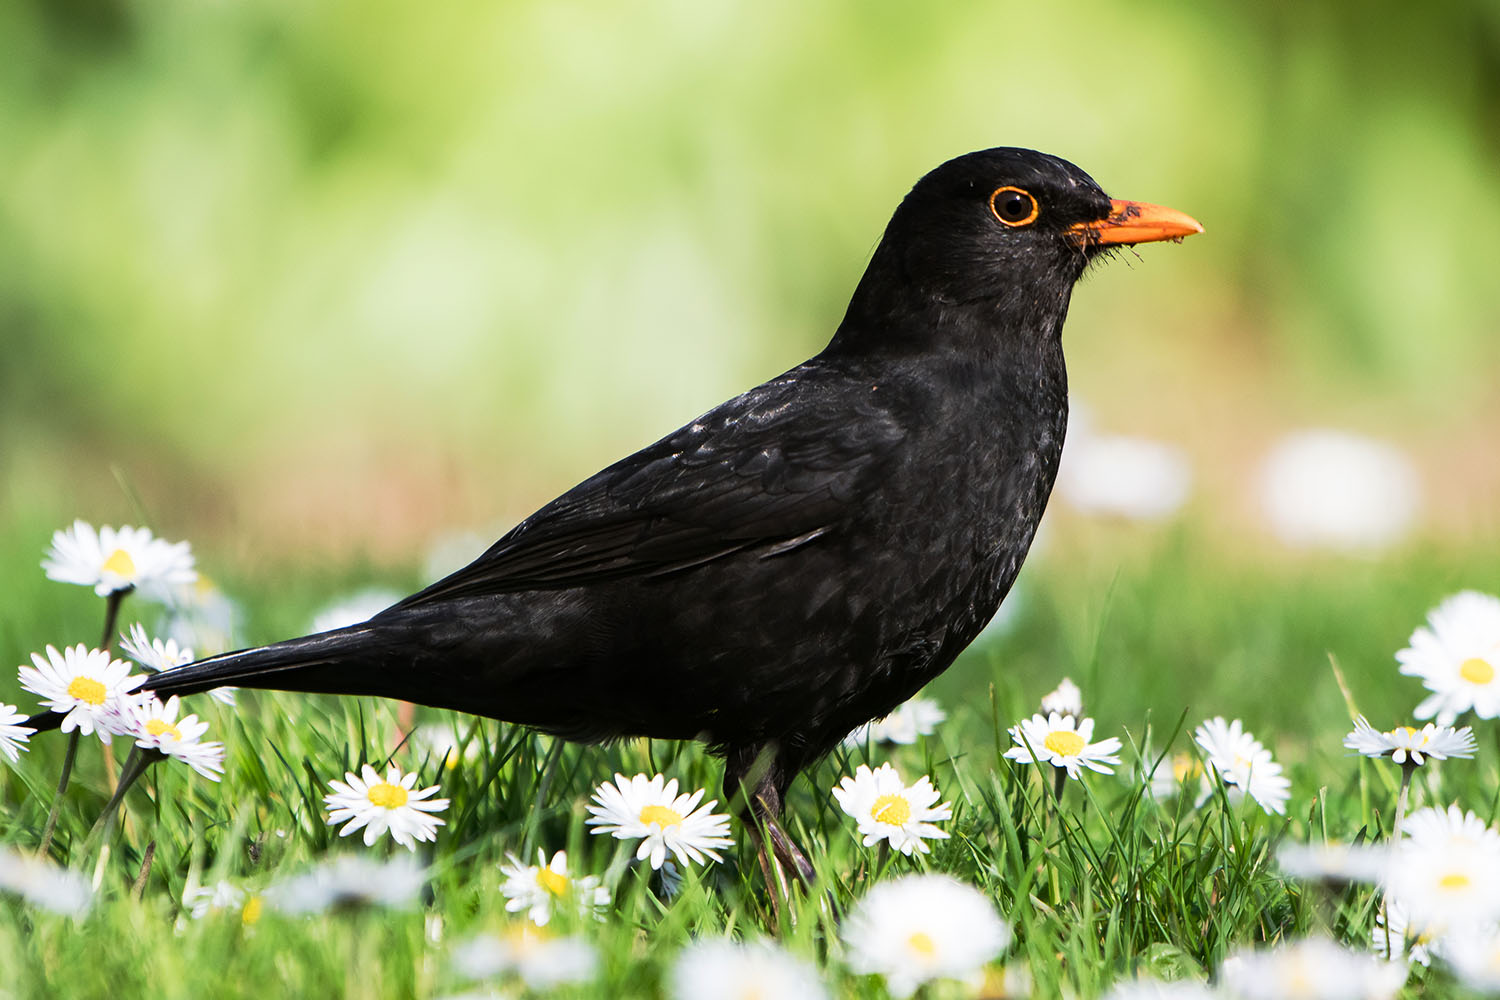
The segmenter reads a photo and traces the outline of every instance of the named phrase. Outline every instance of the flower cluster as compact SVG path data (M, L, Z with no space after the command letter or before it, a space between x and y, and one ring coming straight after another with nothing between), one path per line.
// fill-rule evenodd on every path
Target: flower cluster
M919 737L932 734L947 717L946 712L933 700L923 697L915 697L899 706L889 714L858 727L844 739L843 744L846 748L855 749L871 744L910 745L916 743Z
M1375 900L1356 932L1374 949L1357 952L1318 937L1235 953L1217 967L1214 986L1121 983L1110 996L1271 997L1338 995L1390 997L1403 986L1408 962L1448 967L1478 991L1500 987L1500 832L1457 804L1405 812L1408 793L1429 794L1436 784L1412 783L1412 773L1435 762L1473 758L1478 740L1459 715L1500 716L1500 599L1467 590L1440 603L1397 656L1402 674L1420 677L1430 693L1412 713L1423 724L1381 730L1359 715L1342 746L1402 768L1392 837L1376 844L1285 844L1277 858L1287 877L1365 883ZM524 992L592 982L605 962L587 938L565 933L606 919L630 853L671 896L693 867L719 863L732 845L729 818L707 792L661 774L618 774L594 788L583 825L592 834L629 842L611 867L590 869L587 852L539 849L529 840L499 866L504 929L471 937L451 951L453 967L467 979L502 979L507 991ZM944 874L885 875L887 868L910 869L945 863L973 830L954 829L961 815L926 773L908 783L894 760L861 763L826 793L851 821L860 848L879 850L879 861L854 865L854 879L873 879L827 943L850 972L880 977L891 996L907 997L938 980L956 980L979 991L986 968L1009 947L1013 933L989 896ZM430 875L414 858L417 844L435 842L451 801L412 771L389 761L345 772L323 795L327 823L373 847L385 836L408 850L385 862L349 853L255 885L221 881L202 887L191 874L181 907L196 920L234 911L248 925L272 910L287 918L339 908L415 905ZM224 745L204 740L209 727L175 695L163 701L149 690L150 674L192 663L195 650L174 634L159 639L135 623L119 647L144 673L105 649L48 646L18 669L20 681L71 735L127 739L139 759L174 758L213 781L224 773ZM79 522L56 534L44 565L51 578L92 588L108 602L106 636L126 595L178 595L197 578L187 543L165 543L140 528L97 529ZM1271 815L1287 814L1292 784L1269 750L1237 720L1215 715L1193 729L1190 753L1159 757L1156 776L1132 775L1163 798L1197 784L1199 799L1249 800ZM1097 735L1080 687L1065 677L1033 713L1010 726L1006 758L1052 778L1056 802L1047 805L1037 864L1052 863L1050 839L1070 782L1112 772L1121 763L1122 739ZM672 996L702 998L754 995L826 1000L830 992L813 964L776 944L753 938L741 941L703 939L683 949L663 982ZM45 862L0 851L0 889L75 916L87 910L93 894L78 877ZM861 755L892 754L912 773L908 748L937 730L947 714L931 699L915 698L845 738ZM18 707L0 703L0 754L16 763L34 735ZM363 616L390 600L382 595L322 620L324 627ZM436 751L428 754L447 768L464 765L455 745ZM232 689L212 695L232 707ZM931 858L934 842L957 838Z
M60 730L95 736L108 745L115 736L128 737L139 747L182 761L213 781L223 772L223 745L201 740L209 726L192 714L179 718L179 699L174 696L164 703L151 692L137 692L146 675L131 675L128 662L112 658L108 652L79 645L60 651L49 645L43 654L32 654L33 665L19 667L20 686L37 695L45 708L63 715ZM15 749L15 742L1 743L9 752Z
M1374 845L1286 845L1277 856L1284 871L1295 878L1371 883L1379 887L1381 898L1370 940L1378 957L1425 965L1440 959L1474 990L1493 991L1500 982L1494 971L1500 963L1500 833L1458 805L1422 808L1404 815L1413 772L1436 761L1471 758L1477 747L1472 728L1451 726L1460 714L1470 711L1485 719L1500 713L1500 686L1491 687L1500 657L1500 600L1468 590L1442 601L1397 657L1402 673L1421 677L1432 694L1413 711L1419 719L1438 717L1436 722L1381 731L1358 715L1343 747L1368 757L1389 760L1402 768L1391 842ZM1245 996L1276 995L1252 992L1244 983L1269 981L1258 957L1247 958L1241 984L1226 973L1225 981ZM1382 987L1358 994L1391 996L1406 981L1405 967L1392 961ZM1302 976L1328 964L1326 955L1311 949L1301 959ZM1351 966L1343 974L1344 987L1357 980Z

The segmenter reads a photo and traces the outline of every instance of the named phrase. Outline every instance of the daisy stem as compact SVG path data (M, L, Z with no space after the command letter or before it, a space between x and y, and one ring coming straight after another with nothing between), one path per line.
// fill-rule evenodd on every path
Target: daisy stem
M1402 781L1399 789L1391 837L1392 843L1399 844L1407 804L1410 783L1418 765L1414 763L1409 755L1402 765ZM1394 958L1390 929L1390 905L1388 895L1382 902L1384 921L1385 951L1387 960Z
M103 631L100 643L100 649L107 653L111 648L120 607L124 598L133 588L111 591L106 600L106 611ZM106 742L103 746L103 760L106 779L112 792L116 789L116 763L111 746Z
M1401 784L1399 790L1391 838L1393 842L1399 842L1408 800L1408 793L1411 780L1418 766L1408 759L1402 766L1403 770Z
M99 648L107 652L111 648L120 606L129 589L112 591L106 598L106 612L104 626Z
M72 771L80 738L80 732L76 729L70 733L56 795L52 804L37 853L37 857L46 857L51 844L59 817L62 802Z
M1062 806L1063 798L1068 778L1068 772L1066 768L1054 768L1054 784L1053 791L1057 807L1060 813Z

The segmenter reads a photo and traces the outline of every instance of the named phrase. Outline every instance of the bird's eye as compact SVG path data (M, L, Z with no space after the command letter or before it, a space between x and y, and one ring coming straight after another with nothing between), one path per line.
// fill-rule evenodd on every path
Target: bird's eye
M1012 186L998 188L990 197L989 203L993 214L1002 224L1012 227L1027 225L1035 221L1039 214L1039 206L1035 198L1023 189Z

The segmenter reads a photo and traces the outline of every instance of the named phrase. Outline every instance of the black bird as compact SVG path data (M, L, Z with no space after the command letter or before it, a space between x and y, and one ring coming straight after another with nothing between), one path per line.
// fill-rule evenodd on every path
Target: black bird
M211 658L153 676L148 685L163 697L225 685L396 698L500 719L584 742L631 736L702 740L726 759L725 794L742 788L779 861L806 877L812 869L776 821L790 781L858 725L891 711L952 663L995 612L1021 566L1053 485L1064 438L1068 397L1060 335L1074 284L1092 260L1114 247L1200 233L1199 223L1172 209L1110 199L1086 173L1062 159L1024 148L996 148L953 158L921 179L896 210L832 339L817 356L714 408L663 438L592 476L520 523L473 563L358 625ZM773 871L763 840L761 864Z

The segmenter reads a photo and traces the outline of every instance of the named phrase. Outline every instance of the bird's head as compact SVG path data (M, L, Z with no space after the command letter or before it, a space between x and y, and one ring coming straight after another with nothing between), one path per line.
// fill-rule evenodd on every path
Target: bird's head
M1144 242L1177 239L1203 230L1194 219L1178 211L1151 204L1111 199L1088 174L1064 159L1028 149L1002 147L967 154L944 163L920 179L895 212L851 306L850 320L863 319L857 313L897 317L929 306L945 312L971 303L980 310L1003 312L1011 323L1035 328L1060 326L1072 287L1091 260L1112 249Z

